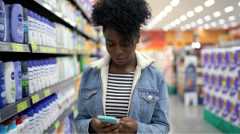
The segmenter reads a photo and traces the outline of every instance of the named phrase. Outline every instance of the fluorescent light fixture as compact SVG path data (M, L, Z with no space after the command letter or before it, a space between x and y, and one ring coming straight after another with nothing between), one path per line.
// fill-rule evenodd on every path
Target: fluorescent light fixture
M180 0L171 0L170 5L174 7L176 7L180 2Z
M205 21L210 21L211 20L211 16L208 15L204 17Z
M236 19L236 17L234 16L229 16L228 20L231 21L237 20Z
M240 0L238 3L238 6L240 6Z
M229 6L227 7L223 10L227 13L229 13L233 11L234 9L234 7L233 6Z
M191 27L190 23L189 25L188 23L186 26L186 29L190 29Z
M193 42L192 44L192 48L196 49L200 49L201 47L201 46L200 42Z
M187 18L185 15L184 16L183 14L180 18L180 19L182 22L188 19Z
M221 12L219 11L217 11L213 13L213 15L216 19L217 18L221 16Z
M191 27L196 27L196 23L194 22L192 22L191 25Z
M211 22L211 26L214 27L218 26L217 25L216 22Z
M173 7L169 5L165 7L164 11L167 13L171 12L173 8Z
M197 13L199 13L203 11L203 7L202 6L198 6L194 8L194 11Z
M227 24L224 24L223 28L226 29L230 28L229 27Z
M205 24L204 27L205 29L209 29L210 28L209 24Z
M179 19L176 19L175 22L178 26L181 22Z
M215 0L206 0L204 3L205 7L210 7L215 4Z
M188 17L190 18L194 16L194 12L192 11L188 11L187 14Z
M224 19L220 19L219 22L220 26L221 25L225 24L225 20Z
M203 24L203 20L201 18L197 20L197 22L199 25Z

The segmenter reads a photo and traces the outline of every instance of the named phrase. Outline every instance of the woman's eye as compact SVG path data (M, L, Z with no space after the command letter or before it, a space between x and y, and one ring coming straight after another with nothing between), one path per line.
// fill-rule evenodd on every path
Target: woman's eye
M114 44L111 42L107 42L107 46L112 46Z

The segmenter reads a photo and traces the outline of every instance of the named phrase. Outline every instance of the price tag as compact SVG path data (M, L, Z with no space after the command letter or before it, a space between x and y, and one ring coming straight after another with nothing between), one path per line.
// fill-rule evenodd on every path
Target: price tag
M37 52L38 48L37 44L34 42L31 43L32 50L33 52Z
M44 96L46 97L50 95L51 93L50 94L50 89L46 89L44 92Z
M58 120L54 125L55 130L56 129L60 126L60 122Z
M50 48L49 47L48 52L53 53L57 53L57 49L55 48Z
M40 99L39 95L35 95L33 96L32 97L32 102L33 104L37 103Z
M40 51L44 53L48 53L48 47L42 47L44 46L40 47Z
M12 43L11 46L12 46L12 50L16 52L24 52L24 46L22 44Z
M28 104L27 101L23 101L23 102L17 104L17 111L18 113L23 111L28 108Z

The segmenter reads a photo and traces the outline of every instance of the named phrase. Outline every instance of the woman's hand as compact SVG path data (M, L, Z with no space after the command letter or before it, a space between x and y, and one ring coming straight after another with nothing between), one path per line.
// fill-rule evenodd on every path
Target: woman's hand
M137 124L136 120L133 119L129 117L125 117L121 119L120 118L120 122L119 133L123 134L121 133L126 134L136 134L137 132Z
M120 124L119 123L115 125L111 124L102 123L101 121L96 118L92 118L91 122L90 123L91 126L97 134L109 134L107 133L112 134L118 134L119 132L119 128Z

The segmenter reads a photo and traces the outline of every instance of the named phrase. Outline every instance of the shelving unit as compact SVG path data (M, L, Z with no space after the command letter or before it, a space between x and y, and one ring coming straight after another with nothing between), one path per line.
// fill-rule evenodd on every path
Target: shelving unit
M40 37L36 40L32 41L28 40L24 41L29 43L20 44L22 43L5 42L0 42L0 58L3 63L10 61L10 62L21 61L19 62L26 61L29 65L34 62L38 62L42 60L53 58L59 59L59 66L64 64L65 62L60 59L66 57L67 62L69 57L71 63L73 59L74 65L77 58L84 56L85 57L99 57L99 54L92 53L85 50L84 46L99 44L100 38L99 40L98 31L94 28L90 27L90 32L88 27L92 25L90 18L81 6L74 0L67 0L72 4L76 6L76 8L79 12L80 19L85 19L80 23L71 21L76 19L69 19L64 13L56 12L60 10L52 9L50 6L39 0L20 0L22 1L15 0L11 1L3 0L5 3L10 4L19 3L25 8L30 10L44 19L53 23L56 23L56 28L58 31L62 27L70 31L67 35L75 36L69 40L73 43L68 44L68 40L64 40L63 44L57 44L55 48L51 46L55 46L55 42L51 44L44 43L43 39L47 39L44 37ZM15 118L21 118L23 113L25 117L26 110L33 110L33 115L37 114L35 107L37 107L48 100L53 96L61 96L67 89L71 89L71 93L78 94L81 75L79 74L75 76L59 82L55 84L48 87L44 88L39 91L29 95L26 97L19 100L0 109L0 123L4 125L9 122L15 121ZM68 99L67 97L66 102L70 100L69 104L74 101L71 105L63 107L68 107L44 133L51 133L58 128L61 123L66 117L72 113L75 119L78 114L76 95L74 98ZM65 66L63 69L57 72L59 73L63 71L66 73ZM73 67L72 73L76 74L75 69L78 67ZM55 76L61 78L65 78L65 73L64 76ZM43 28L43 32L36 34L41 34L46 33ZM58 43L62 40L57 40ZM42 109L37 109L41 112ZM37 65L31 65L36 67ZM53 37L58 37L57 35ZM52 122L47 122L50 124ZM87 25L87 28L84 26ZM37 41L38 43L34 42Z
M58 119L44 132L47 134L53 133L55 129L56 129L60 126L60 122L64 120L64 118L73 112L74 112L74 108L77 104L77 101L74 102L74 103L69 106L69 108L68 108L64 111L62 115L60 115Z
M78 75L58 83L49 87L45 88L44 89L25 98L13 104L11 104L7 106L2 109L0 109L0 123L12 117L13 116L18 114L27 109L33 105L35 104L56 92L62 89L66 89L69 85L73 85L75 82L77 78L79 78L80 75Z

